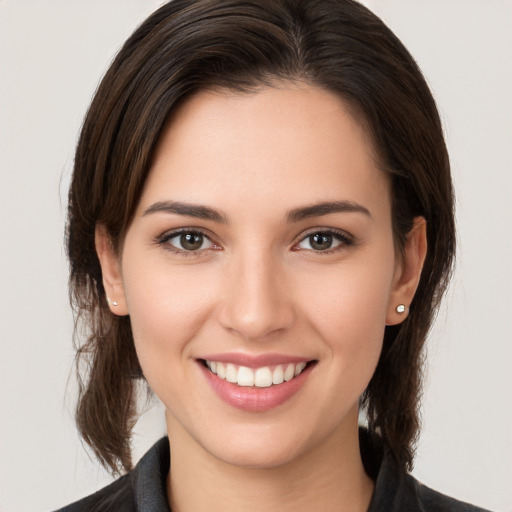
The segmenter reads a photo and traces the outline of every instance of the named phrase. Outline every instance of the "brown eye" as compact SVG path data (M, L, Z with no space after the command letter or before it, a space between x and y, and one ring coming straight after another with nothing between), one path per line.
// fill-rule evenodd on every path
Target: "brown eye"
M184 249L193 251L201 248L203 241L203 236L198 233L187 233L180 236L180 241L181 245Z
M171 245L176 249L189 252L207 249L213 247L213 243L205 236L199 232L188 231L176 234L167 239L167 243Z
M348 246L352 244L352 241L349 237L337 232L321 231L311 233L301 240L302 241L298 244L298 248L317 252L325 251L339 247Z
M309 237L309 243L312 249L321 251L324 250L332 248L333 238L332 234L322 233L315 233Z

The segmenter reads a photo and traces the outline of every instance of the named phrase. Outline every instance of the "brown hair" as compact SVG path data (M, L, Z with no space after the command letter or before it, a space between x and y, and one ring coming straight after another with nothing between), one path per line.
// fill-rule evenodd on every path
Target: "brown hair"
M81 434L102 463L114 471L131 469L130 434L137 412L135 386L142 373L135 353L129 318L111 315L106 300L93 236L98 223L104 224L116 249L120 246L137 204L150 167L152 155L166 121L179 104L200 89L223 88L245 91L282 81L302 81L334 92L354 108L373 138L383 169L391 174L393 227L397 246L402 248L415 216L423 216L427 221L428 251L419 286L406 320L400 325L387 327L380 362L362 398L368 415L370 433L377 434L402 467L412 468L413 449L419 426L418 411L421 388L422 347L451 272L455 244L452 189L448 159L437 109L428 87L411 55L379 18L353 0L175 0L159 8L127 40L101 82L84 121L77 149L69 199L68 246L71 297L75 308L77 331L83 328L85 341L77 346L77 366L82 377L76 419Z

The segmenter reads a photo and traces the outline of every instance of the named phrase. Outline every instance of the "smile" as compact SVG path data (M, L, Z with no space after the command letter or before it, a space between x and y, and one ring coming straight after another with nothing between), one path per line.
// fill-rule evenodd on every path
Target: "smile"
M252 356L234 353L228 354L213 354L197 360L198 366L210 387L219 398L232 407L250 412L263 412L279 406L292 399L305 384L318 362L316 359L308 360L302 357L296 357L287 355L271 354Z
M269 366L264 366L257 368L249 368L249 367L216 361L205 360L206 365L212 373L217 375L221 379L239 386L246 387L251 387L266 388L277 385L290 381L301 374L307 364L306 362L292 363Z

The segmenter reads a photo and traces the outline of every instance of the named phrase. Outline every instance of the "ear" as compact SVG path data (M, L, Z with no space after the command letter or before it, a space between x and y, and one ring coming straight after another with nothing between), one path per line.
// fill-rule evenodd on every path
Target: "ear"
M395 325L400 323L408 316L409 306L412 301L418 285L420 278L427 251L426 220L422 217L415 217L412 229L407 235L402 258L397 267L393 281L392 289L389 300L386 321L386 325ZM405 308L404 312L398 312L397 307L404 304Z
M95 246L102 270L103 285L107 295L107 301L112 312L116 315L123 316L128 314L119 259L118 255L114 249L111 238L103 224L97 224L95 232Z

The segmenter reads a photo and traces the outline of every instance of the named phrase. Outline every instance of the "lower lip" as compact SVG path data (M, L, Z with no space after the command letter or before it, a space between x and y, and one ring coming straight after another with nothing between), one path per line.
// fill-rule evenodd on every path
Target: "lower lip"
M279 384L264 388L239 386L222 379L212 372L200 362L199 364L202 371L211 387L222 400L233 407L250 412L261 412L269 410L282 404L288 400L298 392L305 382L309 375L314 365L311 364L306 367L301 374L288 381Z

